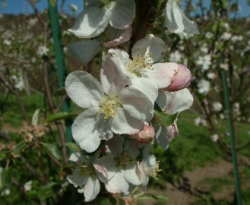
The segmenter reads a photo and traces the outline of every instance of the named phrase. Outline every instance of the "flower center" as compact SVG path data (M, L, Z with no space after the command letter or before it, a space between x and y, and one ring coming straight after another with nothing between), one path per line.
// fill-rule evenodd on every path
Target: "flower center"
M94 173L94 167L92 165L83 163L83 165L82 163L79 167L81 171L81 176L89 175L93 173Z
M145 168L146 174L154 178L155 179L159 179L157 178L158 172L160 172L163 170L159 169L159 162L156 163L156 164Z
M142 72L146 69L153 69L152 64L153 60L152 59L152 54L150 53L148 54L144 57L139 53L137 57L133 57L133 60L130 60L126 62L126 65L129 71L139 77L143 76L142 75Z
M105 115L104 120L108 120L111 116L113 118L116 113L116 108L120 105L118 101L118 98L116 97L113 98L105 97L105 99L100 101L99 103L99 107L100 107L99 113L103 113Z
M116 162L116 166L119 166L123 168L124 170L128 164L129 165L133 162L133 158L129 156L127 151L125 149L122 153L118 154L117 155L114 159L117 163Z

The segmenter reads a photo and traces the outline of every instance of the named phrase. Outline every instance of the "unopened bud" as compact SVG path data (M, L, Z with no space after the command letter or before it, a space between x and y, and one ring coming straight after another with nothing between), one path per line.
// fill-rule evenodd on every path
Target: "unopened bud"
M144 123L144 127L143 128L139 133L132 135L131 134L131 138L135 139L137 142L142 143L149 143L154 139L155 135L155 133L154 128L146 123Z
M164 88L165 91L169 91L171 92L180 90L187 87L190 83L192 79L192 77L191 73L188 68L183 65L179 64L176 65L178 65L178 69L172 79L171 83L168 87Z
M179 135L179 131L176 123L173 123L173 124L167 127L167 136L170 142L171 140L172 142L172 138L173 139L177 136Z

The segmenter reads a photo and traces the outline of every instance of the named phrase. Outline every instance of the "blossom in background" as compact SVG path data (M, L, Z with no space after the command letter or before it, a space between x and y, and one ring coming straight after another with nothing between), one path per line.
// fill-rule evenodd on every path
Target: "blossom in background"
M89 38L96 37L104 31L108 24L117 29L126 29L132 22L135 16L135 4L133 0L125 0L107 1L107 3L102 3L105 1L95 0L88 0L83 2L86 4L84 9L77 18L73 27L68 30L73 33L78 37L83 38Z
M103 66L109 67L106 69L101 69L101 84L92 76L86 72L82 71L75 71L68 75L66 79L65 85L68 96L79 106L87 109L76 118L72 126L72 133L73 137L80 146L80 147L88 152L94 152L98 147L101 140L107 140L113 138L113 132L117 134L134 134L140 131L143 126L143 122L151 120L153 113L153 105L144 94L134 88L126 87L127 83L127 78L120 73L116 67L105 63L105 60Z
M24 80L22 76L16 77L18 76L14 75L12 76L12 80L13 80L15 85L13 86L20 91L22 91L25 87L25 85Z
M211 137L211 139L213 142L217 142L219 138L220 137L216 134L213 134Z
M182 57L180 52L177 50L175 51L170 53L169 60L171 62L180 62L181 61L181 57Z
M217 112L221 111L223 107L221 103L219 102L214 102L212 103L213 109L213 110Z
M187 88L181 90L173 92L161 91L160 90L159 95L156 101L157 105L160 107L163 112L169 115L173 115L174 114L179 113L187 109L189 109L193 102L193 97ZM172 139L179 134L178 127L177 129L177 124L174 122L171 126L166 126L159 124L155 126L156 140L158 143L163 149L167 149Z
M203 126L207 126L207 123L205 119L201 117L197 117L196 119L195 117L194 124L197 126L202 125Z
M166 20L165 22L167 27L170 32L175 33L180 33L184 32L188 34L199 34L198 28L197 28L196 24L188 19L178 5L176 0L168 0L167 4L166 2L165 15Z
M48 54L49 50L46 46L39 46L37 50L37 55L41 56L46 55Z
M211 65L211 55L207 54L209 55L201 56L199 56L197 62L196 61L197 65L203 66L202 67L202 71L208 70L210 65Z
M210 87L210 82L204 79L201 79L198 83L197 85L198 89L198 93L206 95L209 93Z
M26 192L31 190L33 181L29 180L31 181L26 182L24 185L24 189Z

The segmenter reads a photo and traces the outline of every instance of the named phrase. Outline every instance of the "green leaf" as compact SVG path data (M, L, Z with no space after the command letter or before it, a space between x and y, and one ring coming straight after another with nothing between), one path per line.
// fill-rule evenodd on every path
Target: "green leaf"
M61 158L61 157L58 150L57 146L55 144L43 143L43 144L46 148L49 153L58 160L62 159Z
M39 196L40 200L44 200L53 196L54 194L55 196L55 192L54 187L58 184L54 182L49 182L49 183L45 185L42 187L41 188L39 191L39 193L38 198Z
M9 186L11 183L11 172L10 168L6 168L2 171L1 176L1 181L4 186Z
M67 95L65 87L63 87L59 89L53 94L56 96L62 96Z
M17 155L21 153L22 151L26 146L26 142L24 141L23 141L19 142L19 143L15 145L15 147L13 151L13 153Z
M46 118L45 122L48 123L55 121L64 119L68 119L75 118L77 115L73 113L64 112L60 112L55 114L50 115Z
M161 111L155 110L155 117L159 123L160 123L165 126L169 126L173 124L176 119L178 115L178 113L171 115L169 115Z
M34 113L32 117L32 125L37 126L38 124L39 114L41 109L37 109Z
M160 194L142 194L144 195L140 195L139 197L136 197L136 199L148 199L157 200L160 201L158 200L162 201L166 201L166 202L170 200L164 195Z
M65 143L66 146L67 147L73 152L81 152L82 151L80 147L76 144L74 143L69 142Z

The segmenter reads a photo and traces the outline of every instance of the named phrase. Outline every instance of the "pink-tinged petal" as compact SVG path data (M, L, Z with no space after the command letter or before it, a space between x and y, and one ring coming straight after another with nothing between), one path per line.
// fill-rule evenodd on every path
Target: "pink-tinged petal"
M95 37L102 33L108 24L111 14L111 10L104 7L89 7L82 11L77 18L73 27L69 29L68 30L76 35L77 37L82 38L90 38Z
M104 94L103 89L100 83L92 76L86 72L84 71L74 71L68 75L66 79L65 84L66 91L68 95L78 106L83 108L87 108L99 105L99 101L102 99Z
M153 127L149 125L147 124L149 123L144 122L144 126L142 130L140 132L133 135L131 135L131 138L135 139L138 143L143 143L147 144L152 142L155 136L155 132Z
M115 29L111 27L106 30L106 34L108 38L110 41L104 43L103 45L106 47L116 47L121 44L125 42L129 41L132 33L132 27L131 25L126 29Z
M98 107L94 107L86 110L77 117L72 125L72 134L75 141L79 144L81 148L88 152L93 152L97 149L100 144L100 140L107 138L111 138L113 134L110 128L110 124L109 121L104 121L104 116L101 114L98 115L99 108Z
M145 73L144 72L145 77L149 78L158 88L164 88L171 84L172 80L174 79L176 74L178 70L178 64L176 63L157 63L152 65L154 69L147 69Z
M106 180L110 180L113 177L117 170L116 161L112 158L115 156L111 155L106 155L102 157L101 157L96 164L98 164L100 166L104 167L106 169L104 173L104 176L108 179Z
M121 91L119 97L120 102L123 106L124 109L132 116L137 119L144 121L148 121L152 119L153 115L153 105L151 101L147 98L145 94L136 89L128 87L122 90Z
M67 176L67 180L76 187L79 186L80 186L84 185L87 181L89 176L87 175L82 175L82 170L78 167L73 171L72 175Z
M118 169L116 173L114 175L108 182L106 185L106 188L108 192L116 194L119 193L123 193L125 195L129 194L129 183L125 180L124 173L125 175L124 170L120 169Z
M100 42L96 40L86 40L84 41L74 42L69 44L68 47L68 55L73 57L79 61L86 64L87 63L92 60L95 55L101 51L101 42Z
M188 68L183 65L179 64L178 63L178 68L179 68L175 77L171 84L167 87L163 89L166 91L170 91L170 92L179 90L187 87L190 83L192 79L192 75Z
M134 185L140 185L142 184L141 177L141 173L139 168L139 164L135 163L136 164L131 165L127 167L126 166L125 175L125 179L130 183Z
M165 44L165 42L160 38L152 34L148 34L143 38L137 41L134 45L132 49L132 56L137 56L140 54L144 56L147 56L148 54L152 54L152 56L153 62L154 62L158 61L161 57Z
M139 132L143 127L143 121L137 119L131 116L128 112L121 108L117 108L115 117L113 119L111 124L111 128L114 133L119 134L134 134Z
M184 89L174 92L161 92L158 97L156 101L160 108L169 114L173 114L179 112L179 113L185 110L190 108L193 103L193 97L188 89Z
M128 27L133 21L135 17L135 4L133 0L117 0L117 1L113 3L115 4L113 10L112 9L112 14L110 18L110 25L115 28L118 29L123 29L128 28Z
M85 186L84 187L84 191L83 191L85 199L85 202L89 202L95 199L96 197L100 191L100 183L98 179L94 176L90 176L88 179L88 180Z
M117 64L119 60L120 59L113 59L115 58L111 55L108 55L104 60L102 66L103 67L101 70L100 74L101 82L103 86L104 91L109 97L113 97L118 96L119 93L121 89L122 89L128 84L128 80L124 73L123 74L122 69L118 69L124 64Z
M148 99L150 100L153 105L158 95L158 89L154 83L154 82L150 80L147 78L130 78L129 86L132 88L134 88L140 91L147 96Z

